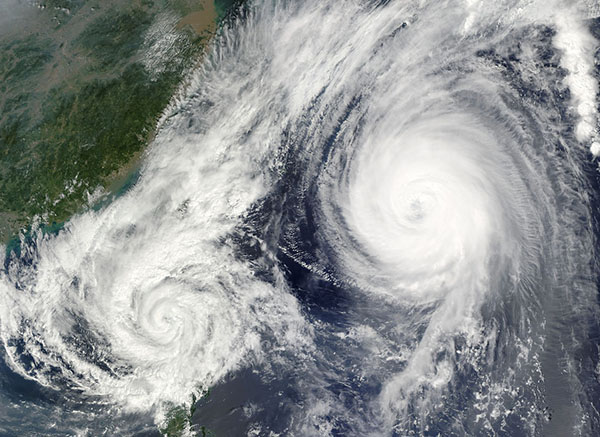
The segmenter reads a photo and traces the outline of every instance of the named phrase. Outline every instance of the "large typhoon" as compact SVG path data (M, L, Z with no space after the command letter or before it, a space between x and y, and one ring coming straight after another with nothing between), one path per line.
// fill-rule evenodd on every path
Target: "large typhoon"
M22 241L20 253L7 254L0 282L0 325L6 366L44 388L46 395L60 389L66 426L77 427L82 420L89 429L137 429L138 425L109 416L107 412L152 414L160 422L169 406L188 403L192 395L253 368L265 391L244 414L246 429L266 436L271 431L294 435L591 435L600 428L597 336L598 324L594 154L600 151L596 136L596 79L594 70L593 5L542 1L322 1L255 2L244 19L222 33L205 65L165 119L135 187L110 205L73 218L59 234ZM7 391L2 401L11 406L0 414L9 424L22 408ZM28 413L43 427L46 408L42 401Z

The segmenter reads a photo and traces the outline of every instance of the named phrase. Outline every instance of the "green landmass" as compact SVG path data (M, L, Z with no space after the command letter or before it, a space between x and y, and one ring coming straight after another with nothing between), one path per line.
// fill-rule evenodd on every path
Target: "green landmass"
M212 1L194 0L144 0L129 2L110 0L47 0L32 9L30 19L16 32L0 35L0 241L5 243L36 220L49 225L60 223L97 200L92 194L117 192L136 168L144 150L153 137L158 119L191 68L199 62L208 41L215 31L216 9ZM183 18L193 13L214 18L193 25L178 25Z
M175 406L169 410L164 426L159 431L166 437L180 437L191 434L191 433L200 437L215 437L214 433L202 426L194 426L192 422L192 418L196 410L198 402L205 399L210 395L210 390L201 391L199 399L196 395L192 395L191 405L189 407L183 406Z

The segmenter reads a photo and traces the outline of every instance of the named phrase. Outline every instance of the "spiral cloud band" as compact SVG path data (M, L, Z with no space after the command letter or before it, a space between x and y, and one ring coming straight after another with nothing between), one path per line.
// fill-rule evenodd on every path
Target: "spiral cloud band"
M169 407L190 404L193 395L216 386L216 399L233 397L241 412L226 425L215 419L226 435L235 420L247 435L546 435L591 435L600 427L597 336L599 332L596 244L597 238L597 110L593 5L519 1L311 1L254 2L220 34L206 61L166 114L135 186L108 205L72 218L58 234L22 238L20 249L6 255L0 281L0 326L6 366L21 379L34 383L46 398L61 390L70 411L62 426L76 426L82 413L90 415L85 429L132 433L143 428L128 421L133 416L163 424ZM231 395L239 381L254 381L256 393ZM29 414L43 425L47 407L41 401ZM19 403L7 396L6 421L13 419Z

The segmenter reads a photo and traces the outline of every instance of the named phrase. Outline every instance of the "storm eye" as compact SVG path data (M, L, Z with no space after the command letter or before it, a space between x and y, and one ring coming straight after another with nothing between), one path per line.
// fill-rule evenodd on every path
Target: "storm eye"
M414 198L416 199L412 199L409 205L409 213L407 214L407 218L412 221L419 221L424 218L426 213L425 206L422 200L418 198Z

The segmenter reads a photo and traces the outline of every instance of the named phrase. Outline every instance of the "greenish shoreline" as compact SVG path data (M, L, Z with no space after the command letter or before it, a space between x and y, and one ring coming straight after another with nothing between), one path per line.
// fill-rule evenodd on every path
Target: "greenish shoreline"
M190 70L199 62L217 26L206 25L204 31L177 24L189 14L205 12L220 22L233 2L204 2L200 0L153 1L145 0L130 2L87 0L50 0L40 4L39 10L32 10L30 24L36 25L16 33L0 34L0 243L8 243L37 221L50 228L67 220L74 214L94 206L89 200L92 193L102 192L106 198L120 192L137 170L144 151L153 138L158 120ZM163 50L160 38L166 31L172 35L172 44Z

